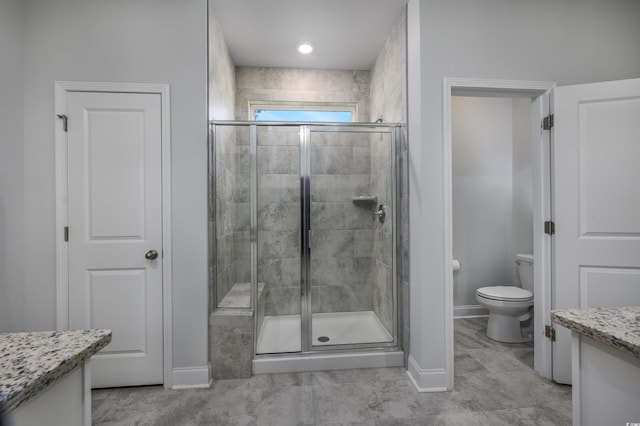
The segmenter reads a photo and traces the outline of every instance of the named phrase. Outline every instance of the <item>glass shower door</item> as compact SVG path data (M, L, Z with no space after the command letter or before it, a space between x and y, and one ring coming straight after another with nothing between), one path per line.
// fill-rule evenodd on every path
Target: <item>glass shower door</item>
M301 351L301 227L300 152L300 126L256 126L255 166L255 201L257 205L255 221L256 235L257 274L256 328L257 332L256 349L257 354L284 353Z
M392 128L338 127L308 127L306 148L308 175L308 226L309 266L307 277L310 296L307 330L311 348L320 349L331 346L394 343L395 327L394 229L394 182L392 178L394 165L393 134Z

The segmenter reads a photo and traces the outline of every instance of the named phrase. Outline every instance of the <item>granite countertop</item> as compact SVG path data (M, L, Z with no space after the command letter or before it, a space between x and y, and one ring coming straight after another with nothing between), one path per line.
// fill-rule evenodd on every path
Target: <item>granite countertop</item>
M577 309L555 310L551 312L552 320L557 323L591 338L619 349L640 358L640 306L633 307L620 307Z
M83 362L111 342L111 330L99 329L97 330L81 330L59 331L12 333L0 333L0 415L7 414L24 402L28 400L49 385L73 370Z

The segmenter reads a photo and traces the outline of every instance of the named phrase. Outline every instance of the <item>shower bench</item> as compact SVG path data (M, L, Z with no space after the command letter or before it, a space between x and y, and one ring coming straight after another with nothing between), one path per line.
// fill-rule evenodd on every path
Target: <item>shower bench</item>
M251 283L239 282L234 284L227 294L218 305L209 318L209 327L210 361L212 365L214 379L246 378L250 377L252 372L253 346L253 318L254 312L251 308ZM258 330L262 325L265 313L265 283L258 283L258 296L256 306L257 324Z

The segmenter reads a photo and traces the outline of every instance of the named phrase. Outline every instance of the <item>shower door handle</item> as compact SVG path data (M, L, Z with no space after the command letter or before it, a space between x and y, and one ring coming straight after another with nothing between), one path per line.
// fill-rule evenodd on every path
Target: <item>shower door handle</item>
M307 237L308 244L308 248L311 249L311 240L312 232L309 228L308 233L308 239Z

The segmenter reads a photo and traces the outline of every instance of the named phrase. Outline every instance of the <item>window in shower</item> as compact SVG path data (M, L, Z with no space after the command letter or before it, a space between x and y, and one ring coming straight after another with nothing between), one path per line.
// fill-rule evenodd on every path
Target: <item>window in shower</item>
M284 122L351 122L356 121L356 104L352 103L324 103L280 102L272 103L250 102L250 120L257 121Z

